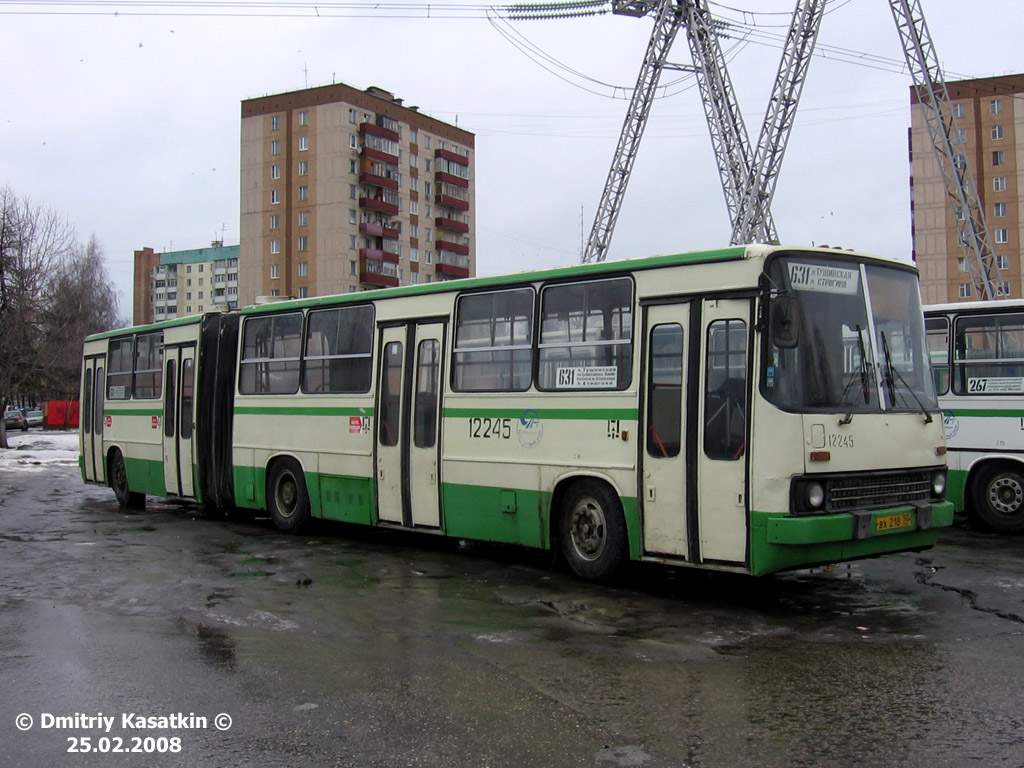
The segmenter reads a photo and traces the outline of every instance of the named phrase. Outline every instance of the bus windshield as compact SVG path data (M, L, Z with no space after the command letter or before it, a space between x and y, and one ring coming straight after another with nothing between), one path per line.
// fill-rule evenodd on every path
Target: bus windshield
M938 408L928 361L918 282L913 272L895 267L861 263L855 260L805 255L776 257L767 268L771 292L765 362L760 380L766 398L785 409L795 411L839 411L849 420L854 414L887 411L916 411L927 415Z

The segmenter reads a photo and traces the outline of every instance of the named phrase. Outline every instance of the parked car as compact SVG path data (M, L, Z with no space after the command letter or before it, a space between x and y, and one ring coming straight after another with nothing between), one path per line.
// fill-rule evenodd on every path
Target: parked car
M24 431L28 431L28 424L27 420L20 410L14 409L9 409L4 411L4 423L7 429L20 429Z
M34 427L41 427L43 424L43 414L42 410L36 409L26 410L25 414L24 414L29 428Z

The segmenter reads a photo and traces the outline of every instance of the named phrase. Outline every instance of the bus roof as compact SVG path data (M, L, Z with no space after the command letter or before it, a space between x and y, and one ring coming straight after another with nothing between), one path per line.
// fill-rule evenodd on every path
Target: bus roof
M924 313L929 314L995 312L1004 310L1024 309L1024 298L1009 298L994 300L981 300L924 305Z

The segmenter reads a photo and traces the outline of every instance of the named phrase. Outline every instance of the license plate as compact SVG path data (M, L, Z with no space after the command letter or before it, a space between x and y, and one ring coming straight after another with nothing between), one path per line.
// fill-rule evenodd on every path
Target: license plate
M913 526L913 516L907 513L892 515L882 516L875 519L875 532L885 532Z

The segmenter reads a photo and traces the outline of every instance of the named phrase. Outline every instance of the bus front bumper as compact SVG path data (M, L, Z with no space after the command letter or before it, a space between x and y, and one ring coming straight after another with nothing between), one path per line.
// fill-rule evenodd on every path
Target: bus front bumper
M832 514L796 516L783 513L751 512L751 573L761 575L781 570L852 560L894 552L925 549L934 545L940 529L953 523L953 503L948 501L935 503L908 505L876 510L861 510Z

